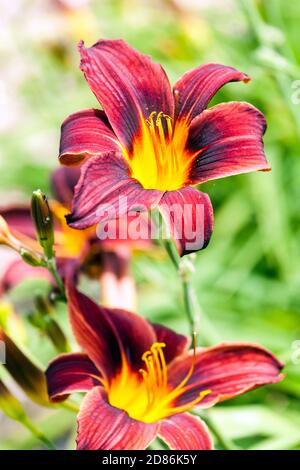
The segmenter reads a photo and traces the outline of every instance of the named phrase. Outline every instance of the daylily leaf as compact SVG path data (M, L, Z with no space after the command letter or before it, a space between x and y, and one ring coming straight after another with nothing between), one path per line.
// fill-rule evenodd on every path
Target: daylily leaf
M49 402L45 377L43 371L36 365L32 361L5 332L0 326L0 340L4 341L6 349L6 362L4 366L10 374L28 396L33 401L44 406L50 406Z

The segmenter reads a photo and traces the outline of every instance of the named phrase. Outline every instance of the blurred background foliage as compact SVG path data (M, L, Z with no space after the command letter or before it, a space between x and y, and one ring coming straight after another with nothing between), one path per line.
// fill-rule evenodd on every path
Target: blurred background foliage
M249 101L265 113L269 124L265 139L266 153L274 171L232 177L203 185L201 189L209 193L215 209L215 230L208 249L197 254L193 281L202 313L200 341L243 341L258 342L271 349L286 363L286 379L280 384L253 392L210 410L210 418L221 433L239 447L254 449L285 449L300 448L300 356L296 342L300 337L300 311L299 192L300 160L299 156L300 106L296 80L300 80L300 59L299 36L300 4L298 0L228 0L80 0L0 0L0 100L1 104L0 125L0 206L16 203L28 204L32 190L39 188L49 194L49 173L58 165L57 160L60 124L67 115L82 108L98 106L79 69L76 42L83 38L88 46L100 37L123 38L164 65L173 83L186 70L206 62L220 62L241 69L252 77L250 84L229 84L221 90L211 104L232 100ZM132 270L138 285L139 312L152 320L163 322L181 332L187 331L178 276L169 260L159 252L155 253L139 253L133 260ZM56 354L51 344L28 322L32 293L44 293L44 283L25 282L9 295L17 311L10 334L22 341L43 366ZM37 426L60 447L74 448L75 413L58 408L50 411L29 403L1 369L0 376L7 380ZM39 441L18 424L11 421L0 412L0 449L39 448ZM67 328L65 307L61 304L57 317L60 323ZM1 303L0 316L2 322L5 315L5 304ZM222 440L215 440L222 448Z

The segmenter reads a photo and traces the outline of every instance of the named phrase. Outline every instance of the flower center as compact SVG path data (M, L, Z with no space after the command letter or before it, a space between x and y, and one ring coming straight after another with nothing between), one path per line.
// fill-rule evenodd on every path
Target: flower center
M146 120L142 121L141 131L133 143L133 150L132 155L125 155L131 170L131 176L139 181L145 189L156 189L164 191L176 190L186 185L190 166L190 156L185 149L185 145L188 133L188 127L183 123L178 123L174 127L172 118L162 112L152 112Z
M187 389L187 383L193 373L195 365L195 345L191 367L182 381L176 387L168 385L168 372L163 350L166 345L165 343L154 342L150 349L143 354L142 359L145 363L145 367L139 370L139 374L130 370L127 362L124 363L120 374L113 379L108 387L108 396L110 404L115 407L126 411L130 417L148 423L155 422L175 414L190 410L211 392L208 390L201 392L196 399L192 400L181 406L176 406L176 399L184 393Z

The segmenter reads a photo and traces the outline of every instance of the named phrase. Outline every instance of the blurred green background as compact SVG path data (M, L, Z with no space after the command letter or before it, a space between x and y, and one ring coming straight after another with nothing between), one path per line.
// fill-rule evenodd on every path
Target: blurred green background
M99 0L92 1L0 0L0 58L1 62L0 91L1 112L0 119L0 204L28 203L32 191L40 188L49 194L49 172L58 165L57 159L60 124L67 115L83 108L98 106L78 67L77 41L82 37L89 46L100 37L122 38L163 64L173 82L186 70L207 62L219 62L236 67L253 77L251 84L229 84L221 90L211 104L232 100L249 101L265 113L269 127L265 139L266 153L274 171L232 177L203 185L201 189L209 193L215 209L215 229L209 248L197 254L193 281L202 313L200 340L207 341L206 334L216 342L229 340L258 342L269 348L286 362L286 379L278 385L259 390L218 406L209 413L220 433L240 447L251 449L300 449L300 355L299 351L300 325L299 177L300 93L300 59L299 37L300 5L299 0L235 0ZM134 257L132 269L138 285L139 312L155 321L163 322L181 332L187 329L178 277L169 260L163 257L157 262L150 253ZM21 392L16 391L33 420L62 447L74 448L75 414L65 410L47 411L27 403ZM19 425L11 421L0 413L0 449L39 448L40 443ZM45 365L55 353L50 345L27 324L23 315L28 348ZM30 295L32 287L24 285L11 294L17 305L20 296ZM23 314L26 302L18 306Z

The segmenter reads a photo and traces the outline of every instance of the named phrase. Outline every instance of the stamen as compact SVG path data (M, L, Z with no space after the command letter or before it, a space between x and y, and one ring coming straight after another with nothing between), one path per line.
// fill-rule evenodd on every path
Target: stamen
M198 397L195 399L189 402L184 405L177 407L170 408L165 411L169 414L168 415L177 413L181 413L185 411L187 411L194 407L194 406L202 401L205 397L211 393L211 390L205 390L200 392Z
M166 344L162 342L156 342L142 355L142 359L146 367L139 370L143 380L139 380L137 376L132 374L125 358L123 366L117 381L113 383L108 384L108 394L112 405L120 408L126 410L131 417L149 423L161 420L173 414L180 413L191 409L208 395L212 391L208 390L204 390L188 402L176 407L176 399L193 388L193 384L186 385L194 371L196 362L196 334L193 335L193 355L191 365L186 375L180 383L173 389L168 384L167 366L163 350ZM129 394L128 390L133 390Z
M184 386L188 381L192 375L195 367L196 359L196 337L197 333L195 332L193 332L193 356L192 363L188 372L186 376L182 381L173 391L177 390L178 391L184 387Z
M175 105L174 114L176 120L178 114L179 108L179 90L175 89L174 92L174 99Z

